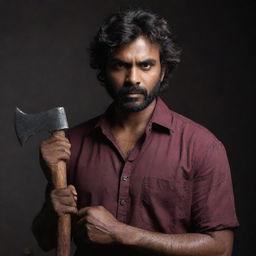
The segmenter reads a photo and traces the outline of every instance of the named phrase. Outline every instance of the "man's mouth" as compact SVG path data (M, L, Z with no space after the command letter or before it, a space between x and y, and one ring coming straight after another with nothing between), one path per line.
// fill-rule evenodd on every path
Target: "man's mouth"
M130 93L126 93L121 96L122 100L123 101L129 103L138 101L143 95L143 93L142 93L128 92Z
M127 93L126 96L136 96L143 95L141 93Z
M123 96L130 96L139 95L137 96L141 95L144 95L144 93L142 92L126 92L128 93L124 93Z

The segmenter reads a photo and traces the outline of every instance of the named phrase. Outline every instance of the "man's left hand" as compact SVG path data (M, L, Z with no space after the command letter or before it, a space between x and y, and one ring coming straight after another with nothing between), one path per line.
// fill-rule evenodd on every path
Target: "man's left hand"
M78 224L82 230L85 235L85 239L89 242L104 244L108 244L118 242L117 232L123 224L116 219L111 213L102 206L93 206L91 207L87 207L83 208L78 211L78 218L79 216Z

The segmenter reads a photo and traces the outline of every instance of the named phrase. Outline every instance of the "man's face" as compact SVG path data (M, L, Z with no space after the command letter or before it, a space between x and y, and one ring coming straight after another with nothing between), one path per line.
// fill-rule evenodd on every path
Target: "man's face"
M134 112L140 111L146 108L155 98L159 92L160 84L163 78L163 72L161 72L161 67L159 49L157 45L152 43L144 37L140 37L130 43L122 46L109 58L106 68L106 88L110 95L114 100L116 105L125 111Z

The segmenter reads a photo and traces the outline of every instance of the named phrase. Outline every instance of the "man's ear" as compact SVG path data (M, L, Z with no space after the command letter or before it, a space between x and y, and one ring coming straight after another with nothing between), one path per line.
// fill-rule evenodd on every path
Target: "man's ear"
M166 70L166 67L164 66L161 67L161 72L160 81L162 82L164 78Z

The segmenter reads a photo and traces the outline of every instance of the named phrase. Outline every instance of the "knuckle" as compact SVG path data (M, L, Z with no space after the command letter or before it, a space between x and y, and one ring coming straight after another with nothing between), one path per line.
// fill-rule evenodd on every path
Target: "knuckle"
M87 216L86 219L87 223L92 223L94 219L92 216Z
M93 213L93 208L91 207L87 209L86 214L87 215L92 215Z
M61 136L61 134L60 136L58 132L53 132L55 133L52 133L51 137L58 138Z
M69 198L73 198L72 190L68 187L66 188L64 189L66 190L64 190L68 197L69 195Z
M56 209L56 211L58 215L59 216L60 216L64 215L65 211L64 210L62 207L60 207Z
M53 208L56 213L59 213L60 212L60 208L58 204L55 202L53 202L52 205Z
M76 213L76 207L72 206L74 207L70 207L69 210L70 213Z
M54 201L60 201L61 191L61 189L56 189L52 190L50 194L50 198Z
M66 187L70 190L74 189L74 186L73 185L69 185Z
M72 206L74 206L74 203L72 198L70 197L69 197L66 202L67 205L71 207Z

